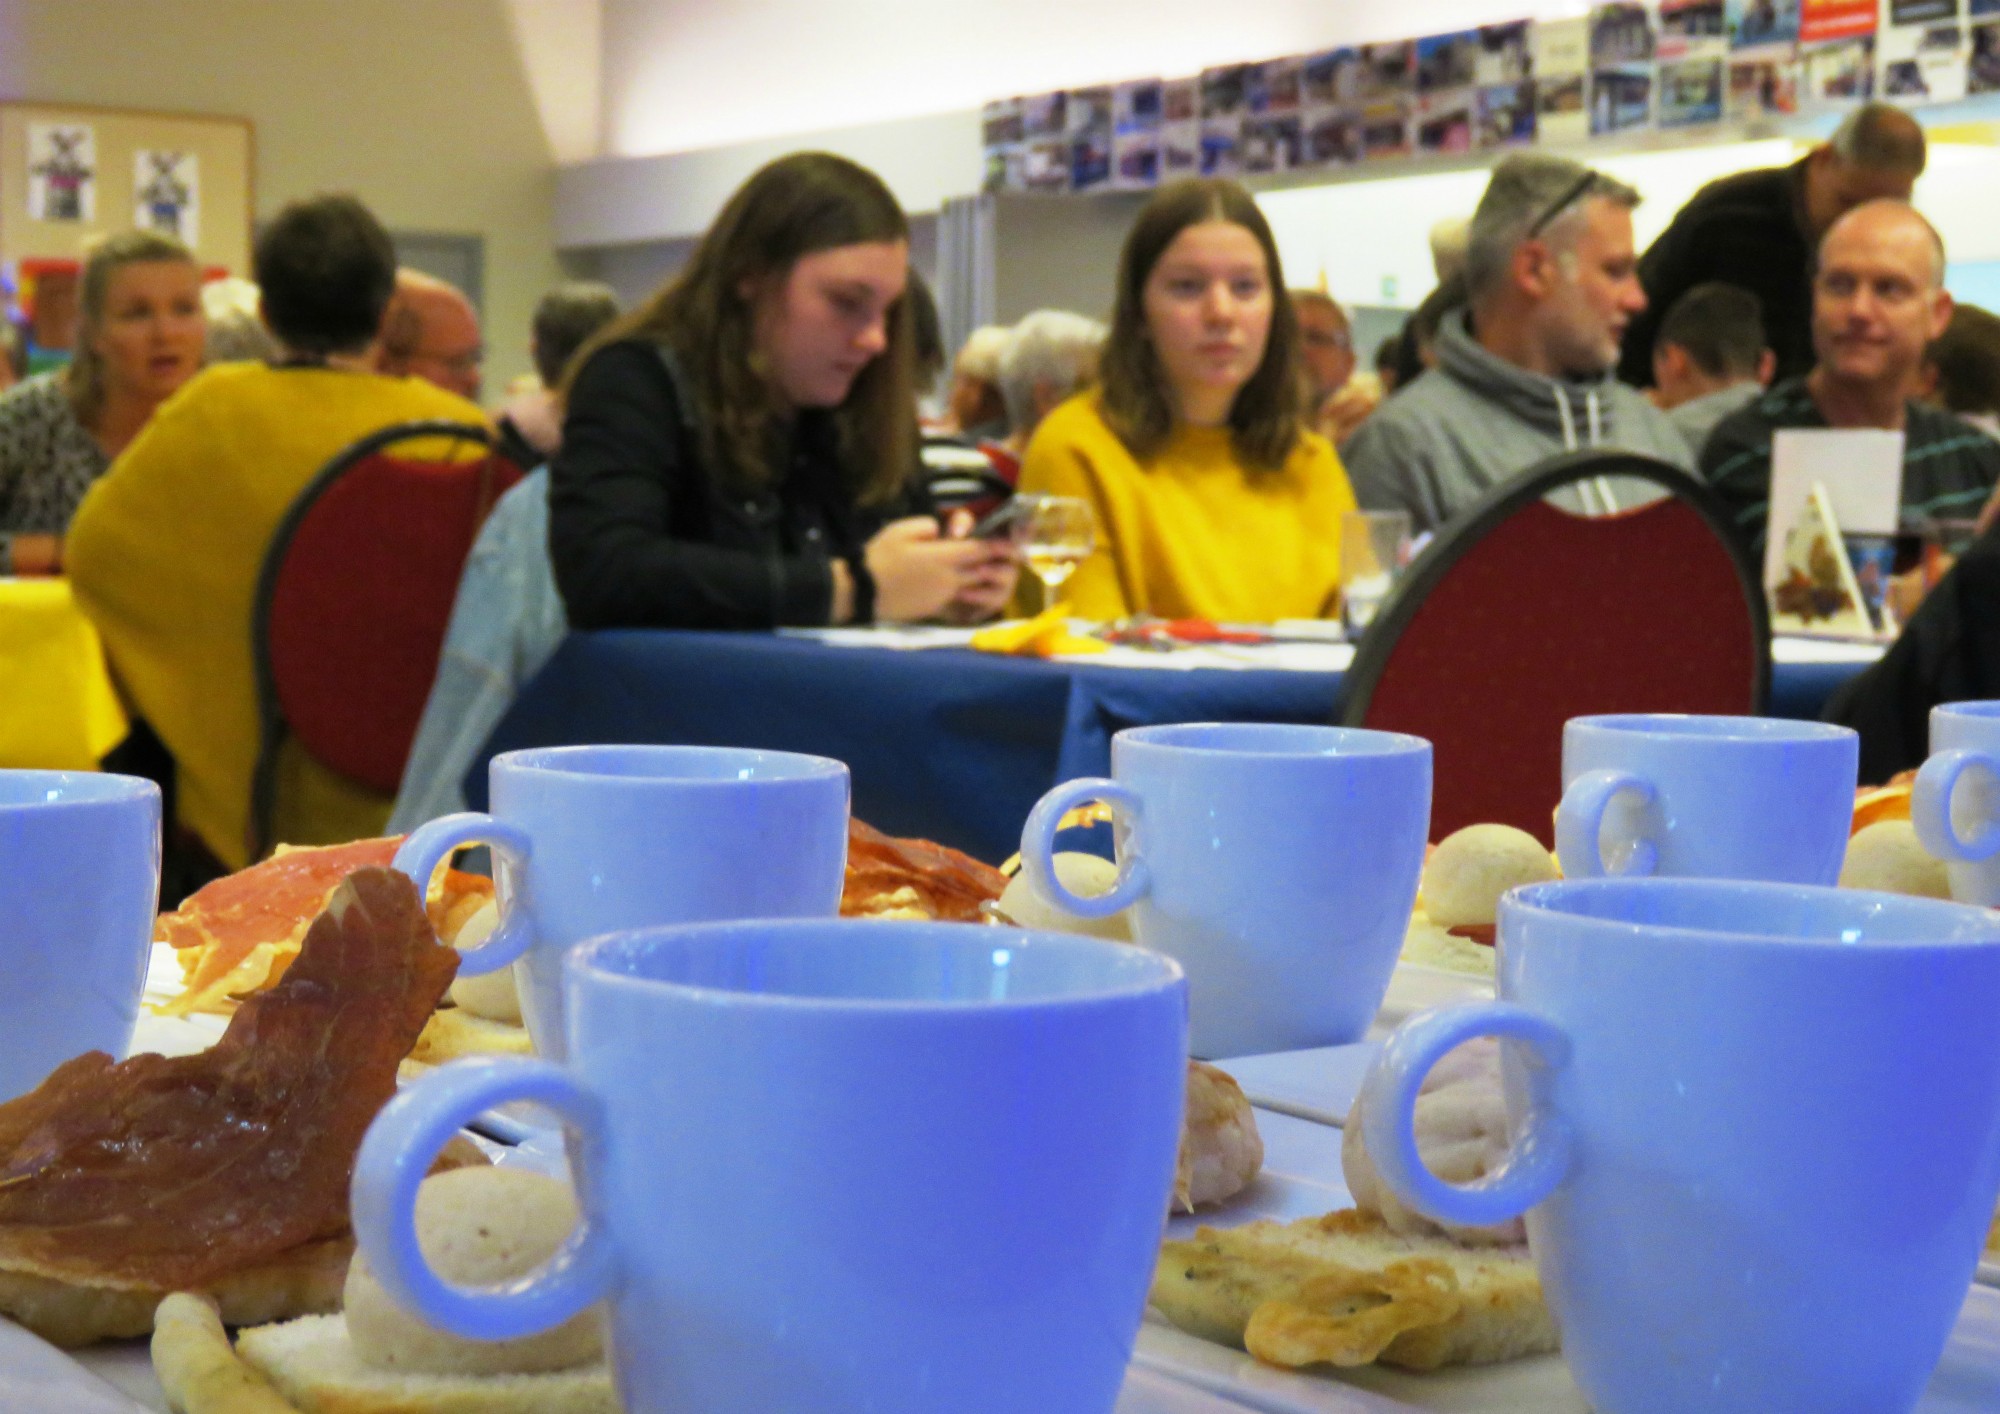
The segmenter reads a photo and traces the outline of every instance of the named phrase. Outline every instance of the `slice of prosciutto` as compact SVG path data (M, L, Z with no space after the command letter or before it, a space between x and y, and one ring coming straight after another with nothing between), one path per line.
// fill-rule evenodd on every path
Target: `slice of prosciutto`
M979 904L998 898L1008 882L1000 871L956 850L924 840L892 838L857 819L850 820L848 855L840 913L848 916L869 912L878 901L903 889L914 890L926 910L935 918L950 921L980 922Z
M98 1051L68 1061L31 1093L0 1106L0 1269L106 1286L191 1289L348 1229L348 1183L355 1154L374 1115L395 1091L397 1071L457 971L457 953L439 942L410 879L383 867L364 867L347 875L307 932L298 958L276 985L244 1002L213 1049L187 1057L136 1056L121 1063Z

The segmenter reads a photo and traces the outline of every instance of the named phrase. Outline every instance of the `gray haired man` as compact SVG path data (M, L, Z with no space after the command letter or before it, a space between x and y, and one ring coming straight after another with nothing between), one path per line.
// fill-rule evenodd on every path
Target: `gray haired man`
M1625 184L1567 159L1535 153L1508 157L1495 168L1471 222L1465 269L1470 305L1446 315L1436 339L1436 366L1392 398L1343 445L1342 454L1358 499L1364 509L1407 509L1419 530L1438 528L1490 489L1557 454L1595 447L1644 453L1689 471L1693 454L1662 412L1611 376L1628 322L1646 306L1636 275L1631 213L1640 197ZM1575 506L1583 511L1611 511L1638 498L1615 482L1591 483Z
M1035 429L1046 415L1093 380L1106 330L1101 322L1066 310L1039 309L1022 318L1012 329L998 359L997 381L1006 412L1007 436L987 449L989 457L999 450L995 463L1010 480L1018 476L1019 462Z

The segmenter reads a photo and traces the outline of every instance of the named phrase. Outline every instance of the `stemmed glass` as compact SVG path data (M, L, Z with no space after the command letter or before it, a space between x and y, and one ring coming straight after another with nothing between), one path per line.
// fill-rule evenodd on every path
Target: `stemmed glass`
M1058 589L1095 548L1095 521L1090 505L1082 498L1048 495L1020 495L1013 500L1020 508L1014 524L1014 540L1029 568L1043 586L1042 606L1045 610L1058 602Z

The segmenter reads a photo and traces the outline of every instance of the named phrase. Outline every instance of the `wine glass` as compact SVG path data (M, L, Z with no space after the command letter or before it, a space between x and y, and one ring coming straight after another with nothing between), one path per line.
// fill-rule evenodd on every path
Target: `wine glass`
M1022 495L1014 498L1021 509L1015 523L1014 540L1030 570L1043 586L1042 606L1045 610L1057 603L1059 587L1092 552L1095 545L1095 521L1090 505L1081 498L1049 495Z

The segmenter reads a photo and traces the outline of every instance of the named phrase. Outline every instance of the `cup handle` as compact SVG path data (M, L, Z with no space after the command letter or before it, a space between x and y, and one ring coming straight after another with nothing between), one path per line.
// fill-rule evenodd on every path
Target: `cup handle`
M441 1280L423 1257L416 1235L414 1208L417 1191L442 1146L478 1114L506 1101L531 1101L557 1111L580 1132L586 1150L601 1146L604 1127L603 1105L575 1077L549 1062L509 1058L453 1061L401 1090L376 1116L358 1152L350 1192L352 1227L371 1271L397 1304L444 1331L469 1339L505 1340L549 1330L606 1297L616 1268L608 1234L586 1213L565 1243L538 1272L498 1287L456 1287Z
M1910 796L1911 821L1925 850L1940 862L1965 864L1982 862L2000 852L2000 821L1986 821L1970 839L1959 836L1952 818L1951 802L1965 771L1976 768L2000 780L2000 760L1985 752L1957 749L1934 753L1920 768Z
M433 819L410 834L398 849L391 866L411 878L423 896L439 864L454 851L470 844L486 844L505 858L517 875L522 873L533 851L527 832L482 813L464 812ZM477 975L495 971L516 961L533 942L529 924L512 897L500 902L501 916L495 929L479 947L460 951L459 975Z
M1056 786L1035 805L1024 826L1021 844L1022 868L1032 890L1045 902L1077 917L1095 919L1108 917L1130 906L1150 889L1150 874L1136 847L1142 814L1140 798L1128 788L1106 778L1080 778ZM1103 894L1087 897L1074 894L1057 879L1053 863L1054 845L1062 818L1076 806L1093 801L1102 802L1123 816L1133 848L1123 851L1119 872L1111 888Z
M1468 1227L1494 1226L1509 1220L1546 1199L1564 1179L1572 1162L1573 1138L1567 1122L1548 1109L1535 1109L1518 1129L1504 1165L1475 1183L1460 1186L1438 1179L1421 1159L1414 1131L1414 1107L1424 1078L1445 1054L1468 1039L1488 1035L1516 1039L1534 1048L1551 1068L1567 1064L1571 1048L1567 1035L1548 1019L1510 1002L1480 1002L1438 1008L1413 1016L1392 1034L1367 1074L1362 1087L1363 1141L1378 1173L1402 1202L1433 1220Z
M1602 856L1601 841L1604 816L1613 798L1623 791L1636 791L1648 805L1657 802L1657 790L1649 780L1627 772L1603 769L1583 773L1574 779L1564 793L1555 816L1557 854L1565 879L1600 878L1612 873ZM1631 876L1650 876L1658 870L1659 843L1648 838L1635 841L1630 864L1622 873Z

